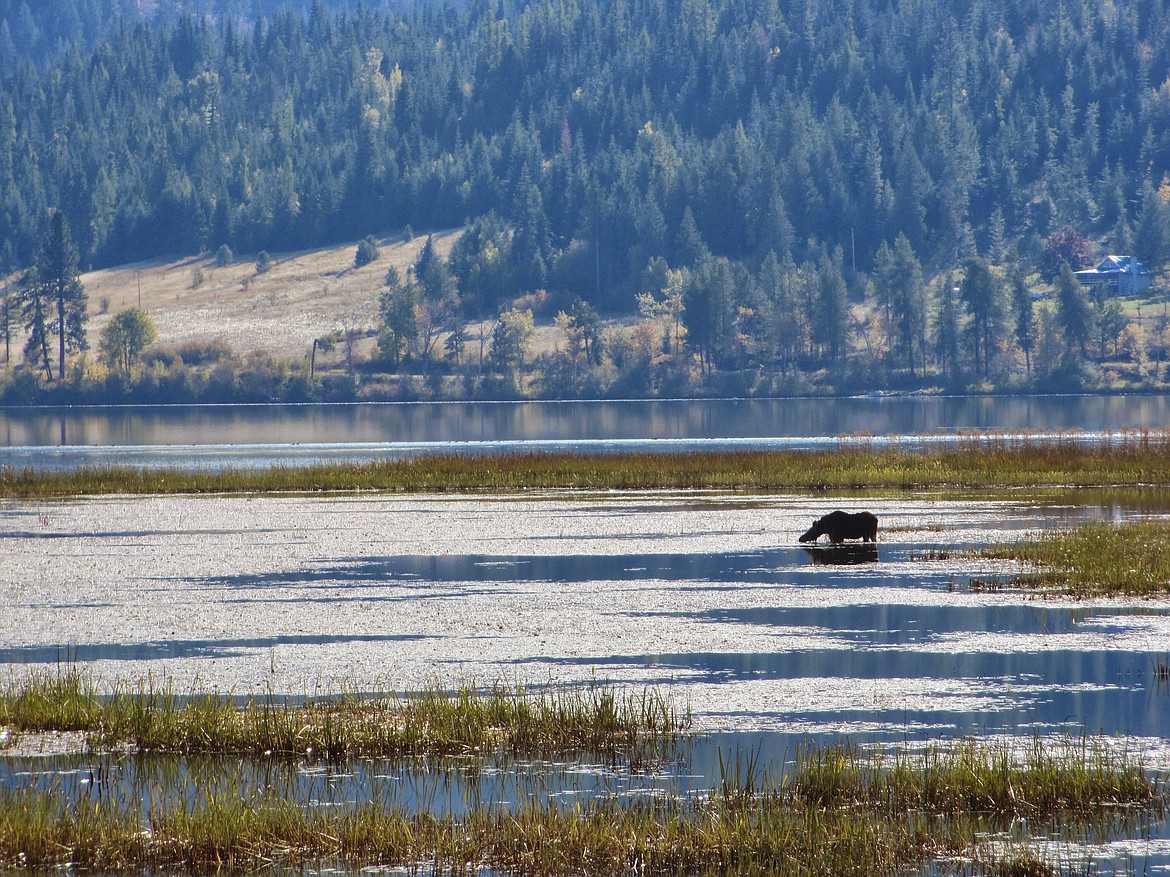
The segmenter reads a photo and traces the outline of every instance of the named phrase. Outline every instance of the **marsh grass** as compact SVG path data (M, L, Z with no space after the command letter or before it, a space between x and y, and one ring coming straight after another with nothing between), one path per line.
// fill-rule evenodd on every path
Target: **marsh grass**
M918 753L903 750L867 752L849 746L815 747L800 752L788 784L793 797L811 806L834 808L859 804L891 813L918 811L940 814L964 812L1028 817L1089 812L1104 807L1118 806L1163 807L1162 795L1157 784L1150 781L1140 760L1091 738L1068 738L1052 743L1037 737L1021 748L964 740L946 746L934 745Z
M1032 569L1007 581L995 580L972 583L973 589L999 590L1006 584L1073 596L1091 596L1108 595L1151 598L1170 596L1170 521L1151 520L1120 523L1090 523L1070 530L1046 532L1033 539L1007 545L990 547L980 552L986 558L1016 560Z
M1050 752L1037 740L1026 753L966 742L935 746L919 754L865 752L841 746L803 748L791 770L773 782L755 761L727 760L721 784L704 795L627 797L571 796L569 804L551 802L537 779L519 789L517 803L507 806L477 803L458 815L417 811L397 802L355 803L340 807L303 804L266 792L236 792L228 785L214 793L177 801L159 793L144 814L139 793L99 800L25 788L0 792L0 867L47 869L69 862L77 870L252 870L317 862L342 863L347 869L380 864L464 874L483 864L500 872L536 875L581 874L781 874L868 875L912 872L939 858L978 855L990 874L1041 874L1044 861L1017 847L997 857L979 845L990 812L1008 824L1022 816L1056 818L1124 805L1156 812L1162 805L1162 792L1135 760L1094 743L1068 744ZM1007 775L1012 792L990 797L971 788L1001 788ZM1102 783L1081 778L1099 772L1122 774Z
M121 686L104 696L80 673L68 671L34 676L0 692L0 724L16 732L71 730L86 732L91 748L127 746L139 751L187 756L201 754L277 757L340 761L355 757L441 756L496 752L518 755L588 752L642 763L672 757L688 735L691 716L654 692L622 693L606 687L513 689L497 687L482 691L467 686L451 693L436 685L415 694L369 696L350 693L319 699L266 696L237 701L226 695L201 691L184 693L148 681L133 687Z
M0 469L0 497L45 497L108 494L150 494L347 491L370 490L410 492L451 491L511 492L538 489L595 489L618 490L665 489L770 490L1010 489L1020 487L1140 487L1170 483L1170 432L1134 432L1088 447L1071 439L992 436L974 436L939 449L915 450L888 449L863 438L841 439L830 449L812 451L602 454L542 453L485 456L445 455L371 462L193 472L116 467L85 467L73 472Z

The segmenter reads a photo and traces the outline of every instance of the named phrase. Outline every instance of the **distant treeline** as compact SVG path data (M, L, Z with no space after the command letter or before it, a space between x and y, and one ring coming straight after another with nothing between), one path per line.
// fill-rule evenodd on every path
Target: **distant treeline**
M0 86L0 269L28 265L52 207L65 210L87 266L230 245L236 252L277 251L360 237L374 230L406 225L448 228L495 209L525 237L526 282L546 284L565 258L574 266L559 280L600 305L630 306L638 275L654 255L675 266L695 261L698 248L758 267L769 252L800 262L840 246L850 267L869 268L880 245L903 233L929 271L1015 243L1034 256L1043 237L1065 223L1155 264L1165 257L1165 241L1142 230L1157 186L1170 166L1170 14L1166 0L911 0L894 4L883 0L485 0L412 6L338 3L210 2L182 4L204 14L132 16L130 0L67 0L31 6L5 2L0 57L14 59ZM53 46L75 34L95 42L45 65L20 56L28 30Z
M610 314L643 311L682 288L690 345L705 372L771 358L773 369L839 367L851 348L872 342L848 311L874 275L881 344L911 374L928 366L987 374L998 348L1012 340L1006 294L1041 262L1049 235L1068 225L1109 251L1134 254L1156 270L1170 251L1170 2L1161 0L668 0L477 0L404 4L205 2L137 4L123 0L74 0L51 4L58 16L8 1L0 11L0 272L30 265L54 207L67 215L85 267L229 247L236 253L278 252L351 240L389 228L448 228L491 215L507 229L505 281L491 288L455 273L465 317L481 317L536 289ZM991 278L1003 294L973 284L951 300L976 257L1006 269ZM954 269L960 273L925 297L923 283ZM776 318L804 312L807 325L764 326Z

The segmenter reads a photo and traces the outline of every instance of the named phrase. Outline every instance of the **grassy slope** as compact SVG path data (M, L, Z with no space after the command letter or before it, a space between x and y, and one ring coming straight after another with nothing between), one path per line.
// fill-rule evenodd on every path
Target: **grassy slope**
M421 235L408 242L398 235L380 238L380 259L357 270L354 266L356 243L296 253L272 253L273 265L266 274L256 273L255 255L238 255L235 264L216 268L214 253L171 261L152 261L87 273L81 278L89 297L89 343L95 350L100 333L114 313L140 304L155 322L161 345L178 345L192 341L222 340L240 354L263 350L284 358L308 357L314 338L325 336L336 330L373 328L377 318L377 305L387 269L392 265L405 274L427 239ZM436 250L445 257L461 230L456 229L434 233ZM193 283L197 268L204 280L197 288ZM102 299L108 300L108 312L100 314Z

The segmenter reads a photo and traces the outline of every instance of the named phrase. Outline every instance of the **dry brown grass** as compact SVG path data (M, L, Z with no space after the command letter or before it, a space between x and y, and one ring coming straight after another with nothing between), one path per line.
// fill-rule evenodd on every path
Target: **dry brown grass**
M156 325L161 345L172 346L194 341L222 340L240 355L262 350L283 358L307 357L314 339L338 330L373 328L377 319L377 305L387 269L392 265L405 273L426 241L426 235L418 235L408 242L399 234L379 238L380 258L361 268L354 268L355 242L329 248L293 253L270 253L273 263L268 273L256 274L255 254L236 254L235 264L217 268L214 253L171 261L151 261L86 273L81 278L89 297L89 340L91 349L95 348L102 329L115 313L140 304ZM445 258L462 229L434 232L435 249ZM204 278L197 288L193 282L197 268ZM101 300L108 299L108 312L99 314Z

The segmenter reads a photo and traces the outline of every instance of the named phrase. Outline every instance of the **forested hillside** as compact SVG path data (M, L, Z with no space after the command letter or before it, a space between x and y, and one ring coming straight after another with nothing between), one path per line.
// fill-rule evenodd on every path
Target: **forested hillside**
M275 12L276 3L187 3L197 14L158 14L165 3L76 0L76 40L51 59L20 55L11 42L35 25L9 1L0 31L0 271L30 265L55 207L65 213L86 267L229 247L237 253L289 250L351 240L385 229L452 227L485 217L473 230L502 229L508 269L469 275L480 253L469 239L452 271L462 317L479 318L536 289L607 314L663 314L672 307L700 369L842 369L851 352L877 343L889 363L911 374L961 368L987 376L996 354L1014 346L1028 361L1040 328L1014 325L1008 294L1041 264L1050 235L1069 225L1102 251L1132 253L1156 270L1167 260L1170 153L1170 4L1162 0L481 0L388 5L319 2ZM875 307L872 337L850 307L868 296ZM87 22L118 19L131 23L96 31ZM986 269L995 288L980 291L978 273ZM93 10L127 6L109 19ZM929 283L954 269L953 282Z

